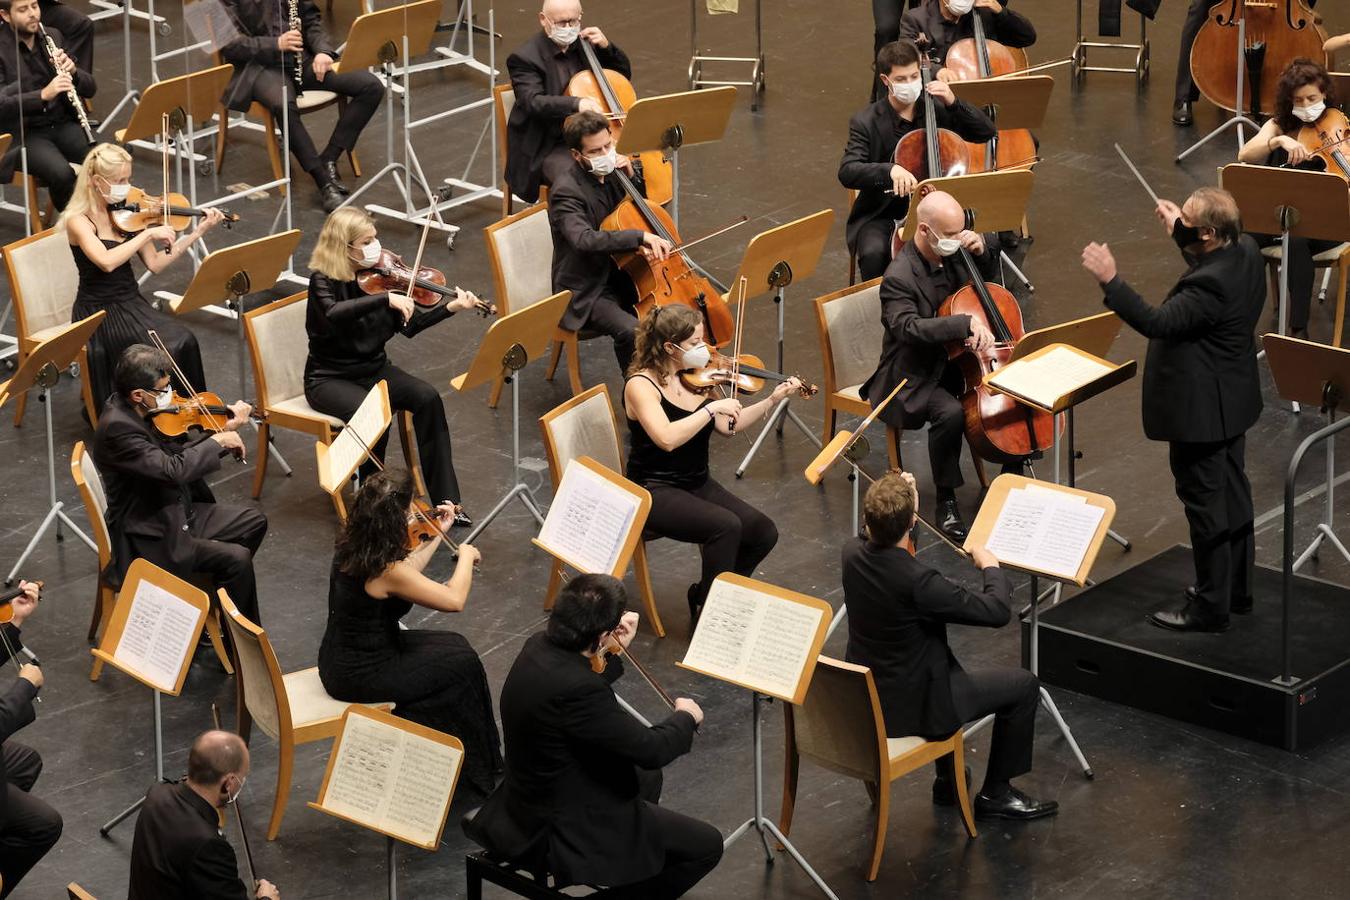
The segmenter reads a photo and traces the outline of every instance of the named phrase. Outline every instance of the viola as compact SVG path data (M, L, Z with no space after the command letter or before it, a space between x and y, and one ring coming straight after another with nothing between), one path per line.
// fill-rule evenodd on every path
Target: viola
M697 369L686 369L679 373L682 383L693 392L704 393L716 387L731 387L734 382L739 393L755 394L764 389L766 381L784 382L788 380L789 376L765 369L763 360L753 354L743 353L734 358L718 353L713 353L708 366ZM799 392L804 399L813 396L818 392L818 387L801 380L799 376L794 376L802 383Z
M1011 75L1028 67L1026 56L1022 50L1010 48L986 37L981 16L975 13L972 17L973 37L959 40L949 49L945 64L956 76L956 80L969 80ZM984 144L970 143L971 172L993 171L1027 165L1036 159L1035 141L1028 129L1004 129L998 131L994 140Z
M1326 59L1322 47L1329 36L1305 0L1220 0L1212 5L1195 39L1189 60L1194 83L1202 95L1218 106L1231 111L1237 111L1238 51L1243 54L1248 82L1244 87L1244 96L1250 104L1250 116L1260 121L1263 109L1272 109L1280 75L1291 61L1300 57L1321 61ZM1245 46L1238 48L1239 22L1244 23Z
M429 267L419 267L415 274L399 255L383 248L376 264L358 271L356 279L359 286L366 294L393 292L407 294L418 307L431 308L457 296L456 289L447 288L447 279L442 271ZM497 309L491 302L476 297L475 310L482 317L497 315Z
M0 624L10 623L14 616L12 601L23 595L25 591L19 587L15 587L0 593ZM30 582L38 587L39 599L45 583L40 581Z
M1313 168L1334 173L1350 180L1350 151L1346 148L1350 139L1350 119L1339 109L1329 106L1315 122L1301 127L1295 138L1311 155L1309 162L1318 161L1311 166L1306 162L1300 168Z
M583 38L578 40L588 67L572 76L564 92L567 96L591 99L607 111L610 121L610 131L615 145L619 143L627 108L637 101L635 89L629 80L618 71L602 68L591 43ZM665 206L673 197L673 164L659 151L649 151L637 155L643 166L647 195L650 202Z
M202 217L207 214L207 208L190 206L188 198L181 194L153 195L132 185L125 201L109 208L109 215L119 231L129 234L139 232L147 228L166 224L176 231L185 230L194 218ZM240 218L237 214L221 209L226 227Z
M201 391L192 396L185 396L175 391L169 406L152 410L146 416L162 435L170 437L181 436L194 429L209 432L221 432L234 413L216 393ZM265 418L265 413L254 412L254 417L260 419Z

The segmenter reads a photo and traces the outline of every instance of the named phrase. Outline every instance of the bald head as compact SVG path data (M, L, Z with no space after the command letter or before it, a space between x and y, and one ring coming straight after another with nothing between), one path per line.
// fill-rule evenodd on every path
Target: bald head
M918 222L929 226L931 230L943 236L951 235L964 229L965 218L963 208L952 195L941 191L934 191L922 198L917 207Z
M544 0L539 15L540 24L546 34L552 36L552 28L561 25L579 24L582 14L582 6L580 0Z
M249 766L248 750L242 739L236 734L221 730L213 730L202 733L193 741L188 758L188 779L195 785L205 788L215 788L228 776L234 775L241 779L247 775Z

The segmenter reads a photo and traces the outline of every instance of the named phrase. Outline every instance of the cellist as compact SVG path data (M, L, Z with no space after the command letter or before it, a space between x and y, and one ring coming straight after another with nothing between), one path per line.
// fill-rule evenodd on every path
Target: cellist
M980 15L987 38L1013 48L1024 48L1034 44L1037 36L1034 26L1026 16L1007 8L1006 0L924 0L921 5L904 13L901 20L900 38L912 40L927 39L931 58L941 67L936 77L943 81L957 80L955 74L945 68L946 55L951 46L959 40L974 37L973 16Z
M884 332L881 356L876 370L860 391L870 404L878 404L904 379L908 380L894 401L879 416L890 425L911 431L930 423L928 446L937 502L936 525L956 543L963 542L968 533L954 493L963 482L959 463L965 416L958 396L964 392L959 370L948 363L948 343L963 342L974 351L992 347L995 336L982 321L967 315L939 316L938 311L944 300L967 282L966 272L947 262L963 247L971 253L985 280L993 280L998 272L999 250L988 237L965 228L965 211L952 195L937 190L924 197L914 209L918 219L917 231L887 268L880 290ZM1021 473L1024 460L1003 463L1004 472Z
M915 174L892 162L897 144L907 133L924 127L923 103L934 102L938 127L948 128L969 142L984 143L995 135L994 124L984 112L955 97L948 83L931 81L925 94L921 79L919 48L911 40L898 40L884 46L876 58L876 78L885 96L851 117L849 136L837 175L842 186L860 191L850 210L845 234L850 251L855 254L863 281L882 275L891 259L891 240L895 223L905 217L909 207L909 196L919 180Z
M554 291L570 290L573 294L559 326L570 331L590 330L611 336L621 373L627 371L632 356L637 320L633 310L638 298L632 280L617 267L611 254L637 250L650 259L665 260L673 249L670 242L653 233L627 229L614 231L601 229L602 221L627 197L623 186L609 176L618 168L628 174L639 191L645 191L640 164L617 154L606 117L590 110L573 114L564 122L563 133L572 163L559 174L550 191L548 213L553 240L552 285Z

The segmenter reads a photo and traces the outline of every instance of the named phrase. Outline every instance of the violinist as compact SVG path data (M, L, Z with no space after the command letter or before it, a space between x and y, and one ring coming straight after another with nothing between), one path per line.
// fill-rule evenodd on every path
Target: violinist
M625 382L623 402L629 428L630 444L626 476L651 492L652 503L646 527L662 537L700 545L702 561L701 579L689 587L687 596L691 620L696 621L715 577L730 570L749 577L773 549L779 535L772 519L720 485L709 473L709 441L714 432L725 437L749 428L802 385L794 376L778 383L768 397L745 407L734 397L715 399L690 391L679 378L680 371L707 366L710 355L700 314L688 306L672 305L652 308L638 328L636 351Z
M572 167L572 157L563 139L563 122L567 117L579 111L605 112L594 99L568 96L565 89L574 75L589 68L578 41L590 42L601 65L631 79L631 66L626 54L597 27L582 28L582 7L579 0L545 0L539 13L540 30L507 58L507 67L514 94L514 103L508 123L506 180L514 194L531 203L538 199L541 184L551 185L561 173Z
M432 386L391 363L384 347L396 333L410 338L459 311L478 308L481 302L471 293L456 288L455 297L432 308L419 307L403 292L364 293L356 280L358 271L380 263L382 251L373 220L360 209L345 207L327 217L311 256L306 325L310 346L304 376L305 398L314 409L347 421L377 382L387 381L392 410L411 412L423 479L434 503L456 506L455 525L472 526L471 518L460 508L461 493L452 462L450 434L440 393ZM387 434L371 449L373 456L383 460ZM374 473L376 465L368 461L362 469L363 477Z
M570 331L590 330L611 336L621 372L628 370L634 345L636 290L631 279L619 269L612 254L637 250L649 259L665 260L673 248L670 242L655 234L638 230L603 230L600 224L627 197L623 186L609 175L619 168L629 176L639 191L645 193L641 164L616 153L608 123L603 115L589 110L570 115L564 124L564 138L573 163L560 173L549 194L548 214L553 238L552 286L554 291L570 290L573 294L559 326Z
M491 792L501 768L500 740L494 719L490 687L480 659L464 636L450 631L400 628L401 619L417 606L446 613L462 612L469 598L478 551L469 544L458 544L458 560L451 576L443 582L423 574L440 541L432 540L410 547L408 521L413 515L413 485L406 473L378 472L363 481L337 540L330 574L327 624L317 660L320 677L328 695L345 702L395 701L398 716L461 738L466 751L464 777L483 797ZM433 512L434 523L446 532L453 524L454 508L446 505Z
M984 112L955 97L948 83L933 80L924 91L921 79L919 49L911 40L898 40L883 47L876 60L877 80L885 96L850 118L848 141L837 173L841 185L859 192L850 210L845 234L850 251L855 254L863 281L882 275L891 259L891 241L896 222L904 219L909 209L909 196L920 179L902 166L893 163L896 146L905 135L924 126L923 104L935 102L938 126L952 130L967 141L979 143L988 141L996 134L994 124Z
M914 239L908 242L886 270L881 286L883 345L877 369L864 384L861 393L873 406L879 403L905 378L906 384L879 416L886 423L905 430L917 430L929 422L928 448L937 501L937 527L958 544L968 535L954 492L964 483L959 463L964 428L964 413L959 397L964 388L958 367L948 364L947 344L963 342L972 349L982 350L994 345L994 336L982 321L967 315L938 316L943 301L969 280L953 259L962 247L970 252L986 281L995 280L999 270L998 251L991 238L965 228L964 210L950 194L935 191L924 197L914 210L919 219ZM1022 472L1024 461L1005 461L1004 472Z
M70 165L82 162L91 145L68 95L72 90L81 98L93 97L97 88L92 72L79 67L66 52L66 38L54 27L45 27L46 34L57 47L55 60L50 58L41 32L43 13L38 0L0 0L0 86L0 133L11 133L14 141L0 162L0 183L8 184L21 164L21 147L26 147L27 171L47 187L56 210L65 209L77 182Z
M980 16L986 38L1012 48L1024 48L1034 44L1037 37L1034 26L1026 16L1007 8L1006 0L923 0L922 4L904 13L900 26L900 38L922 42L927 39L929 54L937 65L943 66L948 51L957 41L974 36L973 16ZM955 73L942 66L935 77L943 81L956 81Z
M624 672L621 658L610 656L602 675L592 670L592 658L612 639L627 648L637 629L638 615L625 610L627 595L621 581L608 575L584 574L575 577L561 589L545 630L528 638L512 666L502 690L500 708L506 743L506 779L476 814L463 825L467 835L495 856L553 876L558 887L576 884L596 885L592 898L680 898L718 865L723 851L721 834L712 825L659 806L663 767L689 752L703 712L692 699L678 698L669 717L645 727L619 705L611 686Z
M104 484L107 502L106 520L113 544L111 561L100 577L112 589L119 589L132 560L142 557L186 581L199 576L210 580L212 597L223 587L247 619L260 622L253 559L267 532L267 519L257 508L217 504L204 478L220 469L222 455L245 456L245 445L235 430L248 420L252 408L241 400L230 406L232 415L213 433L193 443L165 439L151 423L156 411L173 403L169 372L175 362L155 347L137 344L124 350L113 375L115 394L110 398L99 421L92 444L92 456Z
M129 194L133 160L127 150L111 143L100 143L89 151L80 169L73 197L56 224L65 231L80 278L72 311L73 322L103 310L107 316L88 341L87 360L96 416L113 390L113 371L125 348L148 342L147 332L155 329L195 389L205 390L206 384L198 342L193 332L172 315L154 308L140 293L131 260L138 257L150 272L158 274L182 256L189 248L224 219L219 210L209 208L198 224L181 238L169 225L150 226L134 234L123 233L114 222L113 213ZM174 384L178 393L189 393L189 385Z
M1213 187L1196 190L1180 208L1166 199L1158 203L1156 213L1189 265L1161 306L1150 305L1121 278L1109 247L1092 242L1082 252L1083 267L1102 285L1105 305L1149 340L1142 393L1143 428L1148 439L1167 441L1176 494L1186 510L1195 569L1195 584L1184 589L1181 608L1156 611L1147 618L1155 626L1180 631L1222 632L1229 627L1229 613L1251 613L1254 581L1254 527L1251 488L1245 472L1245 432L1259 420L1263 399L1253 332L1266 298L1263 260L1253 238L1242 235L1238 208L1232 195Z
M1238 156L1240 162L1252 164L1301 166L1309 161L1311 153L1298 139L1300 129L1315 124L1324 113L1338 105L1334 84L1322 64L1305 59L1295 59L1283 72L1278 83L1274 104L1274 114L1241 149ZM1338 246L1339 242L1291 236L1287 267L1289 283L1289 325L1292 336L1306 339L1314 281L1314 255ZM1277 235L1255 235L1259 247L1280 245L1281 238ZM1350 154L1350 142L1342 147Z

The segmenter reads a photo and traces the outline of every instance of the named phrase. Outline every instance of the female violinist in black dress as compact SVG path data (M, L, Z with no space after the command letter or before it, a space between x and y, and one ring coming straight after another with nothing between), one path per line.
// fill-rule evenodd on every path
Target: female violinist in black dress
M709 473L709 440L714 431L724 436L745 430L770 411L783 398L802 387L795 377L778 384L767 398L746 406L733 398L711 399L687 388L677 374L682 370L704 367L710 361L700 314L688 306L672 305L655 308L638 324L636 346L622 397L631 436L626 477L648 489L653 500L646 527L664 537L701 545L702 578L688 589L690 616L696 620L715 576L730 571L749 576L776 545L778 533L769 517L721 486Z
M327 693L345 702L394 701L396 715L462 739L466 752L464 778L484 795L494 788L494 775L501 770L500 738L494 720L490 689L482 663L464 636L444 630L402 630L398 622L416 606L447 613L462 612L468 597L479 552L469 544L461 544L454 573L443 583L422 574L440 541L430 541L410 550L408 526L414 497L411 479L406 474L378 472L363 482L337 541L330 576L328 619L318 658L319 675ZM442 529L449 529L454 509L445 505L437 509Z
M209 209L195 228L180 237L170 226L153 226L131 235L121 232L114 223L109 209L126 199L132 171L132 157L118 145L103 143L92 148L81 167L73 193L57 224L67 235L79 275L78 289L72 311L72 321L78 321L102 309L107 315L89 341L87 353L93 408L89 412L92 425L112 391L112 373L124 350L131 345L151 343L146 333L153 328L165 343L174 359L195 390L207 389L196 335L172 315L156 309L140 294L131 261L137 255L149 271L157 274L182 256L187 249L224 219L219 210ZM181 393L188 393L188 386L179 384L173 375L174 388Z

